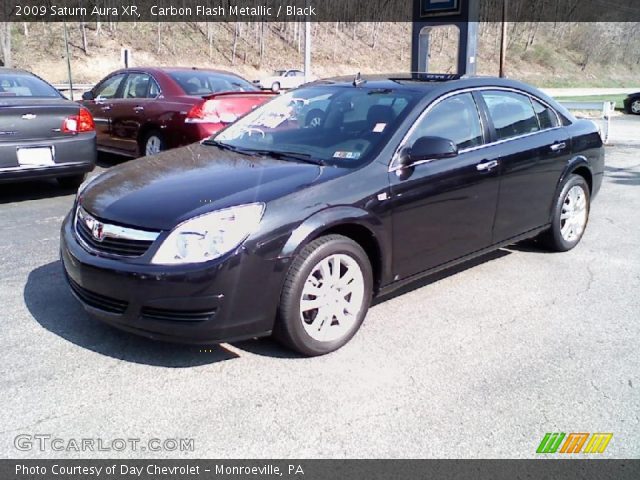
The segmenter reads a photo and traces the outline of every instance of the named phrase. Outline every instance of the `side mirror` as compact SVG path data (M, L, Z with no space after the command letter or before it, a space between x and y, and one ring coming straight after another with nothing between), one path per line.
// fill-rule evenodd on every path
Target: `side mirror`
M94 96L92 92L91 91L87 91L82 94L82 99L87 101L94 100Z
M404 167L408 167L420 161L444 159L456 157L458 154L457 146L451 140L440 137L431 136L419 137L410 148L406 148L400 153L399 162L400 166Z

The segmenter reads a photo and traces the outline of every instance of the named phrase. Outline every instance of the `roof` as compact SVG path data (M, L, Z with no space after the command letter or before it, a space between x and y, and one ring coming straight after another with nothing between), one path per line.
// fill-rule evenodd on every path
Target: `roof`
M16 73L29 74L31 73L23 69L16 68L10 67L0 66L0 73Z
M512 88L525 91L546 100L550 98L535 87L516 80L486 76L474 76L443 74L436 74L413 72L364 75L355 74L348 76L342 76L318 80L307 85L325 85L348 86L353 87L356 83L358 87L376 89L390 89L394 90L405 89L426 93L434 91L439 93L467 88L488 87L501 87Z
M171 72L190 71L198 71L215 73L220 74L227 75L240 76L235 73L228 71L216 69L209 68L191 67L173 67L169 66L157 67L141 66L139 67L131 67L124 69L120 69L119 72L136 71L141 71L150 73L159 72L167 73Z

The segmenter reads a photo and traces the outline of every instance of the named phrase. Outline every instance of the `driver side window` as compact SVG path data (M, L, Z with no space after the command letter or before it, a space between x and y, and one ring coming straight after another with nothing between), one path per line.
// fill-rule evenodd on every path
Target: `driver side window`
M438 103L426 116L421 119L419 124L410 136L407 146L411 146L419 138L426 136L435 136L451 140L457 145L458 151L483 145L483 130L478 109L471 93L463 93L448 98Z

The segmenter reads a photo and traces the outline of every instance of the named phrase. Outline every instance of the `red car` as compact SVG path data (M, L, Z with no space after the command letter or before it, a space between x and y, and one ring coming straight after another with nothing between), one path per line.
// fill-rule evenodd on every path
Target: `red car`
M132 68L115 71L102 80L90 91L83 94L82 103L93 115L96 128L98 150L135 157L156 154L164 150L196 142L210 136L249 111L272 97L273 93L261 91L250 82L229 72L192 68L168 68Z

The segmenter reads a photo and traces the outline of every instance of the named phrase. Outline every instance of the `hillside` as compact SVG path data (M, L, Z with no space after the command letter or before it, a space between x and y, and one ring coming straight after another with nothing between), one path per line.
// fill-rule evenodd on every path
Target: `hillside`
M302 67L303 57L304 23L87 23L83 24L68 24L74 82L90 84L120 66L120 49L127 46L133 50L133 65L171 65L211 67L235 71L251 80L275 68ZM548 87L581 86L640 86L640 30L637 24L539 24L514 23L509 25L508 76ZM312 63L314 74L319 77L360 72L407 71L409 67L411 23L314 23L312 27L313 49ZM11 48L13 64L33 71L52 82L64 82L67 78L62 23L57 23L11 24ZM485 23L481 25L479 73L493 75L498 72L499 24ZM434 34L433 69L442 72L451 71L454 62L452 49L447 46L455 33L450 29L443 29Z

